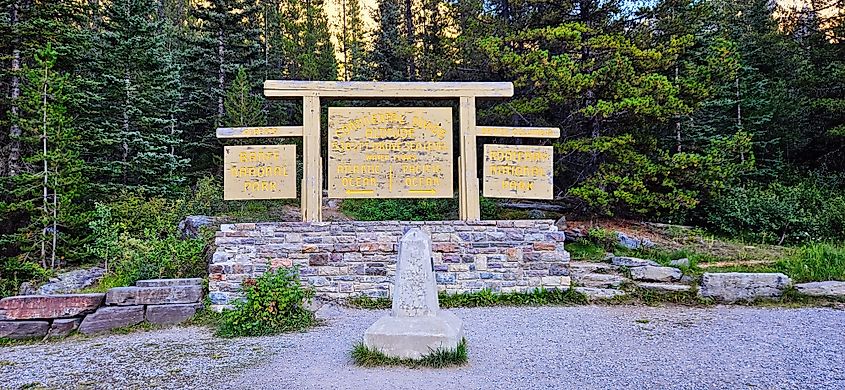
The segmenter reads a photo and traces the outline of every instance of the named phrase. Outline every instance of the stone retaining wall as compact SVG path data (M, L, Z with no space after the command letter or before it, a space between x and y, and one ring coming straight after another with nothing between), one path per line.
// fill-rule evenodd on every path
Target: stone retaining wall
M435 275L439 289L448 293L471 292L487 289L500 292L527 291L540 287L551 288L570 288L569 255L564 249L565 235L549 220L469 221L406 222L386 221L379 222L247 223L222 225L216 236L217 248L209 268L209 294L212 304L218 309L241 297L240 291L242 281L258 276L269 269L298 266L302 280L313 286L318 297L325 299L343 299L356 296L389 297L396 262L398 241L411 225L431 234Z

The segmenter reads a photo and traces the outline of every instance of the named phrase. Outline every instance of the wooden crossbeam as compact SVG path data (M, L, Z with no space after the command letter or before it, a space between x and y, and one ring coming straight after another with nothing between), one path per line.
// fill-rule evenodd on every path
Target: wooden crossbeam
M216 128L216 137L224 139L235 138L258 138L281 137L299 137L303 136L303 126L269 126L267 127L243 127L221 128Z
M544 127L515 127L479 126L477 129L477 136L500 137L540 138L560 138L560 128Z
M306 96L348 98L431 98L435 97L446 98L471 97L512 97L514 92L512 83L508 82L374 82L352 81L348 82L328 81L267 80L264 83L264 94L268 97L302 97Z

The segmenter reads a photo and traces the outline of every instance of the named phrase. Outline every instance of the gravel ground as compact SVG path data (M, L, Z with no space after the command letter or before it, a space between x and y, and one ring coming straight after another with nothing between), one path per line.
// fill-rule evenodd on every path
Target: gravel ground
M327 324L307 333L258 338L227 340L215 339L203 328L181 328L26 346L0 347L0 388L15 388L35 382L51 388L170 388L321 389L575 389L845 389L845 311L820 308L787 309L779 308L720 307L710 308L614 306L461 309L453 311L465 320L470 365L451 369L358 368L349 363L349 351L368 326L387 311L369 311L324 307L319 314L328 319Z

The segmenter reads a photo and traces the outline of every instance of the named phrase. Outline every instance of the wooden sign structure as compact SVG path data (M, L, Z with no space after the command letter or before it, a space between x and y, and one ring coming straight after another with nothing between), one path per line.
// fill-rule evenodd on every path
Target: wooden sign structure
M290 137L303 137L303 177L301 185L301 207L303 221L320 221L322 204L322 159L320 149L320 98L412 98L416 99L435 98L455 98L459 100L459 151L458 162L459 212L461 220L480 220L480 214L476 148L478 136L502 137L554 138L559 136L559 128L507 127L476 127L476 98L503 98L513 96L513 84L509 82L355 82L266 80L264 84L264 95L271 98L301 98L303 102L303 126L224 128L217 129L217 138ZM376 181L364 182L363 170L375 168L354 167L356 159L360 159L358 152L332 153L330 144L329 154L331 175L329 181L329 197L389 197L393 194L398 197L451 197L451 165L444 172L442 158L435 157L418 166L405 168L409 171L420 170L414 177L442 178L436 185L434 180L422 183L421 190L428 190L412 196L409 189L391 189L389 175L387 191L383 190L384 172L394 172L395 167L367 173ZM341 164L352 165L350 174L345 176L362 179L356 184L349 181L345 187L338 170ZM344 125L330 120L330 132ZM347 193L346 188L367 191L367 193ZM447 127L444 121L444 128L452 129L451 118ZM336 141L341 142L341 134L335 134ZM329 114L342 112L332 108ZM368 108L369 113L382 108ZM340 186L337 186L337 179L341 179ZM334 153L336 163L331 162Z
M452 141L452 113L449 107L420 108L338 108L330 107L328 113L328 197L334 198L453 198Z
M295 145L274 145L270 146L225 146L224 151L224 200L274 199L296 198L296 185L295 181L296 173L296 150Z
M552 199L553 193L553 146L498 145L486 144L484 148L484 163L483 170L484 174L483 193L485 197L500 198L546 199Z

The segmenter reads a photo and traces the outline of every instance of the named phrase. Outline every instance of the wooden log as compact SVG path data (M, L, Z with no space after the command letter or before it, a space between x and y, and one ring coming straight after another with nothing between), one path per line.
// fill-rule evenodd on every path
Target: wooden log
M320 152L320 97L306 96L303 100L303 181L301 199L303 218L303 222L317 222L321 221L322 197L322 160Z
M267 127L247 127L217 128L216 131L216 137L225 139L232 138L256 138L279 137L299 137L303 135L303 126L269 126Z
M471 96L462 96L460 99L460 118L461 160L462 171L460 174L463 178L463 187L460 195L463 200L458 203L464 206L464 210L461 214L463 220L480 220L480 202L479 181L477 175L476 127L476 112L475 97Z
M478 132L477 136L498 137L509 137L532 138L560 138L560 129L551 127L515 127L493 126L480 126L477 128Z
M310 96L319 97L370 98L405 98L460 97L513 97L513 84L509 82L373 82L353 81L349 82L329 81L270 80L269 80L264 82L264 94L268 97L297 97Z

